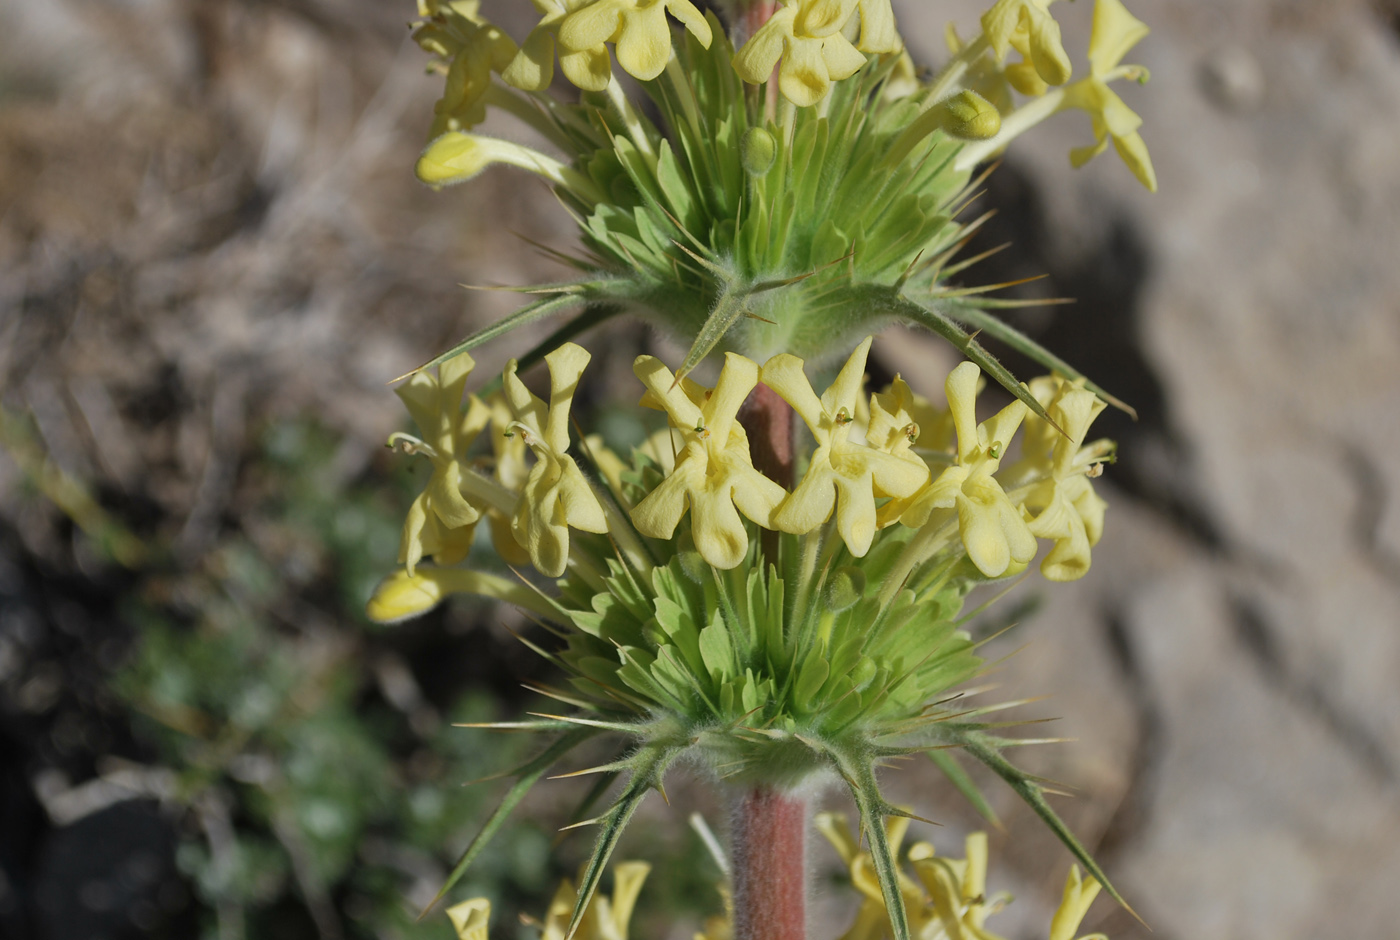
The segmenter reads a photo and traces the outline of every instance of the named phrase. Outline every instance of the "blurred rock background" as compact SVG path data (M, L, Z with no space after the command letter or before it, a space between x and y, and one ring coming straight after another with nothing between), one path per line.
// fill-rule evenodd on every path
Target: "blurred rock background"
M558 272L511 232L555 244L571 239L566 215L534 181L493 171L468 186L433 195L410 175L439 86L405 36L412 4L355 0L0 0L0 795L0 935L7 937L449 937L446 921L412 922L497 791L457 785L505 767L521 743L449 727L449 721L516 714L532 701L518 685L541 669L508 632L513 613L464 602L390 631L366 626L358 610L377 577L392 564L400 516L420 481L381 445L403 418L384 382L515 303L509 294L462 291L458 284L523 284ZM1059 806L1160 938L1392 938L1400 912L1400 504L1400 9L1390 0L1138 0L1131 8L1155 29L1130 57L1152 69L1152 83L1123 93L1143 119L1162 193L1144 194L1112 153L1071 172L1066 151L1089 140L1088 119L1066 114L1015 146L984 198L1000 215L981 245L1014 244L970 275L985 282L1048 273L1026 295L1077 297L1075 305L1026 310L1018 322L1137 407L1142 419L1103 418L1123 453L1104 481L1113 510L1090 577L1066 590L1028 584L1000 680L1011 695L1052 695L1034 708L1075 740L1024 757L1078 792ZM578 793L546 788L469 885L498 899L497 936L507 936L579 856L579 838L549 850ZM708 861L681 824L691 808L722 814L696 786L652 807L623 854L659 861L640 935L715 908ZM1000 928L1012 938L1042 936L1068 860L1011 796L988 785L1007 827L993 836L993 885L1018 895ZM951 851L976 821L930 772L891 776L900 799L949 824L919 833ZM970 30L980 2L905 3L900 24L918 58L937 61L945 19ZM950 361L935 344L891 335L875 347L880 364L931 390ZM654 339L624 326L596 344L595 386L631 399L630 359ZM1149 933L1103 901L1085 924L1118 939ZM1090 3L1055 7L1077 59L1086 45ZM502 1L494 17L519 37L529 11ZM488 375L519 345L512 341L477 357Z

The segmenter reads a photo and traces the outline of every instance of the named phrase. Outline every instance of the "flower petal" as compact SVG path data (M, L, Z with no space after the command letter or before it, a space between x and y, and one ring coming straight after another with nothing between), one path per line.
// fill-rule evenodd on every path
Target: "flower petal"
M1149 33L1149 28L1129 12L1120 0L1096 0L1088 56L1093 74L1105 74L1115 68L1131 48Z
M835 472L827 461L826 448L820 447L814 455L807 471L798 487L784 501L773 514L773 524L777 530L797 534L804 534L813 530L830 518L836 499Z
M664 69L672 51L671 31L665 15L665 8L661 2L655 2L648 6L639 6L623 16L623 25L616 44L616 54L619 65L627 72L640 80L648 81L657 77Z

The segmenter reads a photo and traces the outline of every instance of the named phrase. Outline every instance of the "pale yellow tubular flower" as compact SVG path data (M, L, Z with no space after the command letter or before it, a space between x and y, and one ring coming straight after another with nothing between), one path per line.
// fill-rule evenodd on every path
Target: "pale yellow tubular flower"
M1106 406L1093 393L1067 382L1060 382L1058 390L1047 406L1047 412L1063 435L1043 421L1032 422L1027 439L1032 449L1014 469L1025 473L1024 463L1033 462L1041 480L1029 489L1022 504L1035 515L1028 528L1037 537L1054 540L1054 545L1041 564L1041 572L1051 581L1071 581L1083 576L1090 568L1090 550L1101 538L1106 503L1095 493L1087 475L1098 453L1082 448L1091 423ZM1045 430L1036 425L1044 425L1054 436L1046 449Z
M849 77L865 64L866 57L839 31L855 5L855 0L785 0L784 5L764 23L735 55L732 65L743 80L755 84L767 82L776 66L779 72L779 89L788 100L800 107L814 106L828 94L832 82Z
M587 435L584 439L585 452L614 494L620 494L622 487L622 474L630 469L629 465L615 452L606 446L602 435L596 433Z
M630 512L634 523L643 536L670 539L687 508L691 515L691 529L696 549L708 564L727 570L740 564L749 550L748 534L740 514L767 528L773 528L772 514L788 493L753 467L746 435L737 420L737 411L757 383L759 371L755 362L729 352L715 387L699 405L665 366L655 357L641 356L634 362L634 371L647 389L650 400L658 401L685 442L669 475Z
M411 506L402 532L399 561L411 571L426 554L445 564L454 564L464 559L470 548L474 526L480 516L480 508L467 500L461 488L469 472L465 466L466 451L486 425L490 413L473 395L465 412L460 408L466 381L475 364L465 352L439 365L436 376L424 370L416 373L396 390L419 428L421 439L405 434L391 435L390 444L429 457L433 470L427 485Z
M651 868L646 862L628 861L613 866L614 885L611 897L595 892L574 935L572 940L628 940L629 924L638 896ZM565 940L567 927L577 900L577 892L570 880L564 879L551 900L540 940Z
M1053 916L1048 940L1074 940L1075 934L1093 902L1099 893L1101 886L1093 877L1083 878L1077 865L1072 865L1064 889L1061 903ZM1080 939L1091 940L1095 938L1106 940L1102 934L1093 934Z
M522 436L537 458L525 482L520 502L511 523L517 541L527 550L534 565L549 578L562 575L567 565L570 527L593 533L607 532L605 514L597 497L569 453L569 411L579 378L592 356L577 344L567 343L544 357L551 376L550 402L548 406L526 388L517 375L517 360L509 360L504 375L505 394L514 418L510 429Z
M1149 31L1148 27L1129 13L1120 0L1096 0L1090 43L1091 75L1066 89L1063 107L1083 110L1090 114L1096 144L1071 150L1071 162L1076 167L1080 167L1105 150L1110 140L1127 166L1149 191L1156 191L1157 181L1147 148L1138 131L1142 121L1109 86L1108 81L1120 77L1143 77L1147 73L1138 67L1119 65L1122 59Z
M1072 75L1072 64L1063 47L1059 25L1048 11L1050 0L998 0L981 18L983 32L999 60L1004 60L1013 39L1020 32L1023 36L1024 47L1037 74L1049 85L1061 85Z
M672 37L667 12L677 19L707 49L712 41L712 30L703 13L688 0L592 0L575 6L562 20L558 34L560 46L574 54L607 55L604 43L614 42L618 64L630 75L644 81L656 78L664 69L672 53ZM607 86L605 81L601 87L590 87L589 90L601 90Z
M543 18L532 30L508 66L501 74L506 83L523 90L544 92L552 81L557 40L562 22L568 14L584 6L589 0L530 0ZM611 76L611 63L606 48L600 45L577 52L559 47L560 66L567 79L578 87L593 91L601 91L606 88Z
M803 371L803 360L786 353L771 358L762 369L762 381L787 402L807 424L818 444L801 483L772 516L776 529L801 535L823 524L836 509L837 528L850 552L859 558L867 553L877 527L876 498L905 497L917 491L928 480L928 468L908 454L897 455L848 440L864 378L865 363L872 340L869 336L853 352L831 386L818 399Z
M952 371L944 385L957 436L957 459L912 500L899 521L914 528L927 524L934 509L956 509L960 534L968 556L982 573L989 577L1000 577L1013 567L1028 563L1036 554L1036 542L1021 514L993 476L1028 408L1016 400L992 418L978 426L975 415L975 400L980 369L966 361Z
M876 449L908 461L926 464L914 450L916 440L922 445L923 428L911 413L918 409L927 414L932 410L927 401L922 399L922 407L915 402L920 400L900 376L896 375L889 389L870 396L869 413L865 435L867 443ZM896 522L909 503L910 497L890 499L877 511L877 526L883 528ZM938 421L935 417L933 430L935 439L939 432Z
M384 624L396 623L423 614L453 594L468 593L509 603L547 617L558 616L549 600L518 580L463 568L442 568L421 565L413 574L401 568L379 584L367 605L366 614L371 621Z
M520 494L529 476L529 468L526 458L528 448L523 436L510 430L514 416L503 394L498 393L488 400L487 406L490 410L493 477L506 491ZM530 556L515 538L512 528L512 515L493 508L487 512L493 547L507 565L518 566L530 563Z
M871 854L862 852L845 816L839 813L818 813L813 823L833 846L848 869L852 883L862 896L862 903L850 928L841 936L840 940L883 940L889 933L889 915ZM930 936L934 912L920 884L900 870L898 876L912 937L919 938ZM893 855L897 858L909 824L907 817L890 817L885 824L887 838Z
M448 131L468 129L485 119L484 97L491 84L490 72L504 70L517 55L517 47L510 37L479 14L480 0L419 0L419 13L425 19L415 27L412 37L423 49L439 57L446 67L446 86L443 97L436 103L430 137L436 137Z
M491 907L490 901L485 898L474 898L448 908L446 912L453 925L459 940L488 940L488 930Z

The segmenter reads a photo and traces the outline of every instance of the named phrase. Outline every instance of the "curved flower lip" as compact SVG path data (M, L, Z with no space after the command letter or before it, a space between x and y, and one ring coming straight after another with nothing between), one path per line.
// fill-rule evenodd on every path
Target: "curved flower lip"
M465 353L441 363L435 376L425 371L416 373L396 390L423 436L421 440L406 434L392 435L389 443L402 443L406 449L426 455L434 468L426 486L412 504L402 532L399 559L412 572L421 558L428 554L447 564L462 560L469 550L474 528L484 506L475 505L463 494L463 486L472 472L462 465L469 447L489 421L489 410L472 395L465 413L460 409L466 382L476 363Z
M671 29L666 14L670 13L707 49L712 41L712 30L703 13L688 0L594 0L588 3L579 4L562 18L558 30L558 42L568 53L601 56L606 63L605 42L613 42L619 65L630 75L644 81L656 78L664 69L672 53ZM600 86L586 90L603 90Z
M1035 514L1028 525L1033 535L1054 541L1053 547L1042 562L1040 571L1051 581L1072 581L1086 574L1091 564L1091 549L1101 538L1106 503L1095 493L1087 475L1099 450L1082 446L1091 423L1107 405L1084 388L1058 379L1034 382L1032 390L1064 433L1052 435L1038 418L1026 434L1031 446L1023 446L1024 457L1007 475L1037 481L1030 484L1022 500L1027 511Z
M545 576L558 577L566 570L569 553L569 527L593 533L607 532L606 515L595 493L567 451L569 446L569 413L578 380L591 357L586 350L570 342L544 357L551 376L550 401L547 405L528 390L517 376L518 361L511 359L503 375L506 400L516 421L512 423L538 458L527 476L520 501L512 519L512 530L518 542L529 552L532 562Z
M708 392L694 383L677 382L669 369L655 357L639 356L633 370L648 390L644 400L663 408L684 442L670 474L630 512L634 523L643 536L669 539L688 508L690 514L695 547L707 563L724 570L738 566L749 553L750 539L740 514L767 528L772 528L772 513L788 493L752 466L747 437L737 420L737 412L758 381L758 365L742 356L729 352L715 388Z
M1124 162L1146 188L1154 193L1157 188L1156 175L1145 144L1137 130L1143 122L1107 84L1115 77L1145 76L1145 71L1137 67L1120 65L1123 58L1149 31L1148 27L1129 13L1120 0L1096 0L1090 43L1091 75L1066 89L1063 107L1080 109L1090 114L1096 144L1072 149L1071 162L1076 168L1083 165L1105 150L1110 140Z
M847 361L832 384L819 399L805 376L802 360L785 353L774 357L764 365L761 379L796 411L812 432L818 446L800 483L773 515L773 524L779 530L803 535L825 522L836 511L838 530L851 553L861 558L869 549L878 525L876 498L912 496L927 480L930 473L924 463L910 452L893 453L848 440L855 417L872 337L866 337Z
M1036 555L1036 540L1016 507L993 475L1027 412L1026 405L1016 400L982 424L976 422L975 403L980 369L968 361L955 368L944 384L957 439L957 460L905 505L899 521L913 527L945 524L944 517L931 517L934 509L956 509L958 529L969 558L987 577L999 577L1030 561Z
M984 32L999 60L1004 60L1009 48L1014 45L1026 49L1035 71L1046 84L1061 85L1072 75L1072 64L1063 47L1059 25L1048 11L1049 0L998 0L981 18Z

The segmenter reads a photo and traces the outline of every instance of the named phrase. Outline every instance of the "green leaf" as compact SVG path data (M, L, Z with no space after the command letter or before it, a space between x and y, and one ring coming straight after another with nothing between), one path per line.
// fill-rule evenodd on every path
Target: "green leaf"
M891 315L914 322L945 338L985 373L1028 407L1031 411L1052 424L1044 408L1005 366L999 362L956 322L943 314L885 287L882 306Z
M587 866L580 880L576 902L565 936L569 940L573 937L600 882L608 861L633 813L651 789L659 788L663 774L678 752L675 748L653 745L641 749L634 757L635 768L623 792L609 810L598 820L602 827Z
M721 683L735 676L735 661L728 631L717 611L714 620L699 633L699 649L705 665L713 674L717 674Z
M591 328L623 312L622 305L611 303L596 303L588 306L581 314L564 324L524 354L518 358L518 370L522 373L544 359L547 354ZM479 390L477 394L484 398L500 390L502 383L501 376L496 376Z
M722 293L693 342L685 359L675 374L678 379L690 373L716 346L745 313L748 297L747 293L727 287Z
M528 304L514 313L466 337L451 348L399 378L403 378L434 366L518 328L571 307L587 303L590 293L581 284L579 290L559 294Z
M1003 825L992 807L970 776L948 749L935 749L926 752L931 761L942 771L949 780L985 819L999 828Z
M949 316L960 322L984 332L1050 370L1057 372L1073 380L1084 379L1085 387L1108 403L1137 419L1137 413L1131 406L1107 392L1050 351L1005 322L981 309L976 304L962 303L949 304Z
M545 773L570 751L584 741L600 733L598 729L581 727L564 734L536 758L510 773L518 779L460 857L440 890L423 912L425 914L438 904L461 878L472 863L487 846L514 809Z
M869 841L871 857L879 880L894 940L911 940L911 936L902 892L900 887L897 863L888 841L884 823L886 807L879 790L873 767L868 759L833 748L832 752L860 813L862 827Z
M1046 801L1042 789L1028 773L1016 767L1007 760L979 732L967 732L958 736L964 748L1004 780L1046 824L1091 876L1100 882L1109 895L1131 913L1131 908L1111 883L1098 864Z

